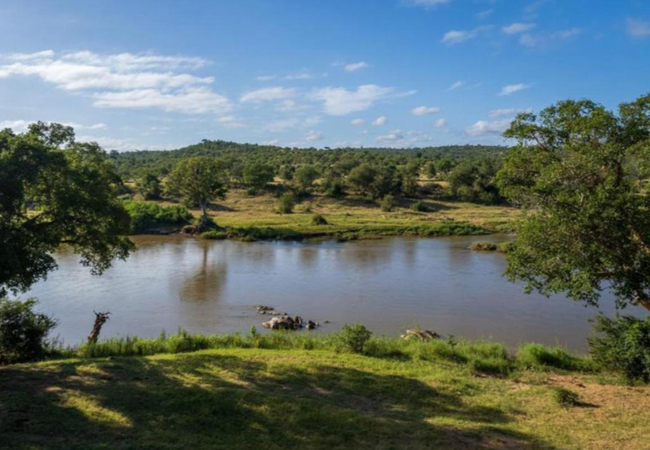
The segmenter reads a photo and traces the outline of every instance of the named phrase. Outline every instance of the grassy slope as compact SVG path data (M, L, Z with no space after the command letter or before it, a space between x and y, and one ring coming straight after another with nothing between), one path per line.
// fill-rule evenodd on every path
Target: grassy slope
M209 213L220 226L240 228L251 227L267 228L306 236L313 235L329 235L347 233L357 233L362 236L403 235L427 235L431 231L446 222L467 223L483 228L487 231L500 231L509 227L514 219L520 215L520 211L506 206L487 206L468 203L440 201L429 199L423 201L431 208L433 212L418 212L410 210L407 203L400 204L392 212L383 212L376 203L352 195L342 199L331 199L318 194L302 202L295 207L293 214L276 214L277 198L269 194L250 196L243 191L235 189L228 193L226 200L218 202ZM311 220L314 214L322 214L330 225L312 225ZM191 211L197 217L200 211Z
M599 384L594 376L540 372L518 372L509 378L473 376L466 366L447 361L427 361L372 357L326 351L239 349L216 349L184 354L100 359L75 359L0 368L0 447L13 449L174 448L307 448L428 448L563 448L642 449L650 442L650 388ZM552 395L554 385L566 386L581 394L582 406L567 408L556 405Z

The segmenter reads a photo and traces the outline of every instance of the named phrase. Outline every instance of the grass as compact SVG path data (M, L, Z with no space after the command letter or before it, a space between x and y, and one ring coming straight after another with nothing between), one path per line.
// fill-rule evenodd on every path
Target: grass
M387 236L418 236L425 237L449 235L477 235L511 230L514 221L521 213L518 209L502 206L487 206L460 202L442 201L430 199L420 201L427 211L414 211L408 206L413 203L407 200L396 204L391 212L383 212L377 203L354 195L339 199L332 199L317 193L304 199L293 208L293 214L277 214L277 197L266 192L252 197L240 189L234 189L228 192L226 199L213 206L210 215L219 226L229 230L229 237L246 240L267 239L305 239L312 238L363 239ZM314 214L322 216L328 223L313 223ZM197 218L199 210L191 210ZM164 205L172 205L167 202L160 202Z
M131 357L74 358L0 368L0 448L23 449L137 449L362 448L385 449L538 448L543 449L578 448L644 448L650 437L650 388L600 384L596 374L575 373L531 372L513 364L509 375L490 376L475 368L486 361L508 361L507 351L499 344L437 341L425 342L373 337L366 345L364 355L337 351L334 337L281 333L215 337L177 335L148 340L110 340L94 347L95 354L139 354L163 351L183 352L210 346L219 347L194 352ZM555 399L559 387L579 391L581 403L569 409Z

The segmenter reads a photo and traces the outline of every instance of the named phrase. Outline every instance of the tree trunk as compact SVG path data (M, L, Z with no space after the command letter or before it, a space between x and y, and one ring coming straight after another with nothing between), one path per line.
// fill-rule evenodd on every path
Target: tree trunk
M96 343L100 335L101 329L104 324L109 318L110 312L94 312L95 316L96 316L92 330L88 337L88 342L93 344Z

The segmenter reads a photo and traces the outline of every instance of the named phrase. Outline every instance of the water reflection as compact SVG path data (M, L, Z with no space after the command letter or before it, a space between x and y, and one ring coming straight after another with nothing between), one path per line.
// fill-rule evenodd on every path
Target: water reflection
M41 299L40 309L59 318L58 332L70 345L82 341L92 323L92 310L109 310L113 314L104 329L105 336L122 335L156 336L161 330L174 331L180 327L192 332L211 333L246 331L253 325L259 326L262 318L254 313L253 304L268 304L282 310L320 321L332 321L323 331L335 331L344 323L362 322L378 334L397 335L406 327L416 324L442 333L473 338L488 337L514 345L528 341L565 345L578 350L585 350L585 337L591 332L587 319L596 313L558 295L550 298L523 294L522 286L511 284L501 276L506 263L502 254L472 252L466 248L477 237L463 237L428 239L392 239L343 243L245 243L226 241L206 241L178 236L135 237L138 250L125 262L118 262L101 277L92 276L78 262L78 257L64 250L56 256L60 268L26 294ZM605 312L613 313L611 297L602 300ZM481 237L481 240L500 240L504 237Z

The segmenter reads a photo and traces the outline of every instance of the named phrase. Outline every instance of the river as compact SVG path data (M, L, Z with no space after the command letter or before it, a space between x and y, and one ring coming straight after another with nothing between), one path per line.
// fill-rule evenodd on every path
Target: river
M261 322L267 317L256 314L253 305L262 304L323 323L318 332L336 331L345 323L363 323L376 334L397 335L407 327L418 326L459 337L494 339L511 347L530 341L562 346L583 353L592 327L586 320L598 311L593 308L586 308L559 295L548 298L537 294L525 295L521 284L513 284L502 276L505 266L505 255L492 252L473 252L466 247L478 237L457 237L426 239L397 238L343 243L329 241L317 243L208 241L178 236L138 236L133 238L138 248L126 261L119 261L101 276L94 276L78 262L79 257L64 250L57 255L59 268L21 298L35 297L40 300L39 309L58 318L59 324L54 332L68 344L79 344L90 331L95 311L108 311L112 313L102 332L102 337L132 335L151 337L181 328L193 333L248 332L252 325L261 330ZM604 313L614 313L612 297L605 295L601 302ZM487 236L479 240L500 241L504 236Z

